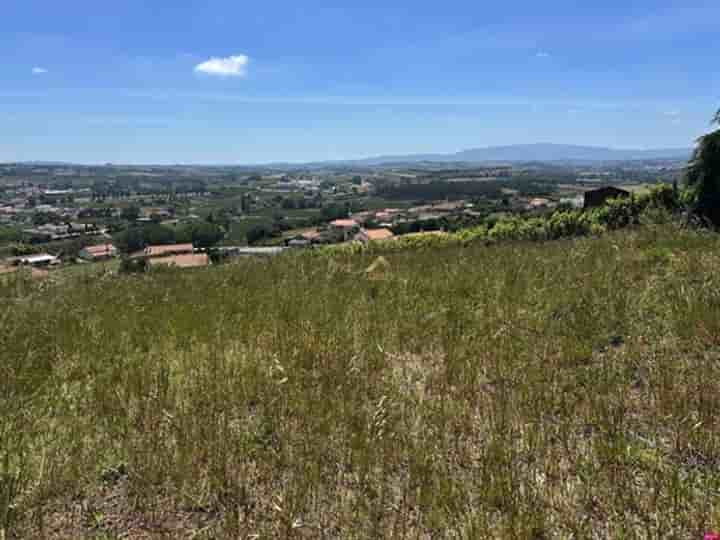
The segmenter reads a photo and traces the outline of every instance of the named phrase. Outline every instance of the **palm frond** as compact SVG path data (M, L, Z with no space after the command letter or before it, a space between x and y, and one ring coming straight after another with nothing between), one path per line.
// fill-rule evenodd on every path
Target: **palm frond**
M720 125L720 109L718 109L718 110L715 114L712 121L713 124L717 124Z

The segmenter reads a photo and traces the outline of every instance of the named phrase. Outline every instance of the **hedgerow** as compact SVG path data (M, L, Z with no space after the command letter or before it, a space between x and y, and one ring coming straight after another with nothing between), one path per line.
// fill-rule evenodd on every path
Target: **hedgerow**
M597 236L609 231L641 224L643 215L648 216L656 214L658 210L671 213L677 212L682 206L678 195L671 185L661 184L643 193L624 198L609 199L603 207L586 210L572 209L558 210L547 216L533 217L513 215L502 218L490 225L486 224L466 229L453 233L433 233L406 235L391 239L363 244L356 242L322 247L315 252L321 255L394 252L409 249L425 249L455 246L466 246L477 242L492 243L507 241L543 241L582 236Z

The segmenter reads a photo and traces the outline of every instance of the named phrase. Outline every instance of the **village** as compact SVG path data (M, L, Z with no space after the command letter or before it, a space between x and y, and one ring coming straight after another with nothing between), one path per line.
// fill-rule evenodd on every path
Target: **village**
M416 183L416 178L388 183L396 171L367 174L326 174L321 181L318 174L301 173L245 177L239 189L224 176L221 184L193 179L188 189L184 179L166 184L134 184L135 191L118 187L122 184L86 185L61 182L62 190L52 185L65 176L53 176L55 182L37 181L37 177L4 183L0 198L0 276L23 273L36 280L62 274L63 270L143 271L159 267L195 268L229 262L238 257L270 257L287 250L310 249L320 246L352 242L369 243L411 235L437 234L469 227L509 214L542 215L560 208L596 207L611 197L628 197L632 191L612 186L598 186L598 179L581 176L582 185L569 187L559 183L514 182L507 169L464 172L466 178L443 178L443 182ZM446 190L444 199L429 200L424 191L429 186ZM394 190L408 189L412 195L395 197Z

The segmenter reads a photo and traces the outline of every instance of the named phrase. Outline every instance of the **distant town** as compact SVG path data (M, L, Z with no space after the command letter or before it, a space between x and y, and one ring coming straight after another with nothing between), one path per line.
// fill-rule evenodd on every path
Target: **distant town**
M677 182L686 163L678 160L647 160L580 165L569 163L507 163L480 164L431 162L370 165L325 165L294 167L96 166L30 163L0 165L0 276L24 270L35 279L92 269L106 272L159 266L196 267L228 261L235 257L274 255L288 249L306 249L329 244L386 240L405 235L455 231L498 219L506 214L541 215L563 207L576 208L601 203L604 198L640 191L657 182Z

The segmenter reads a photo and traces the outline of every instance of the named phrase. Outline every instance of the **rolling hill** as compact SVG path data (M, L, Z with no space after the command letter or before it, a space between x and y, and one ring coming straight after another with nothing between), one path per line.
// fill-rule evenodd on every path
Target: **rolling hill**
M360 160L354 160L353 163L368 165L379 165L387 163L447 162L526 162L530 161L561 162L603 162L641 160L688 160L693 150L686 148L664 149L619 149L600 147L544 143L537 144L524 144L475 148L448 154L425 154L391 155L372 157Z

